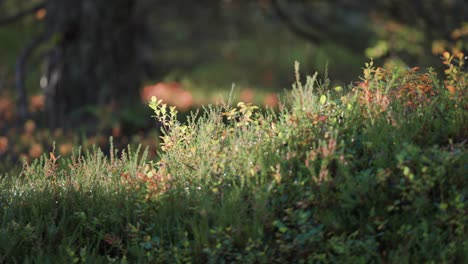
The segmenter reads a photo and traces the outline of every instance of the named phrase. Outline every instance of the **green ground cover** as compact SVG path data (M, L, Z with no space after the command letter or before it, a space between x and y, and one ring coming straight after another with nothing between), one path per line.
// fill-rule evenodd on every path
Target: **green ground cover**
M98 149L83 152L77 147L70 158L59 157L54 151L25 166L21 173L2 177L0 184L0 262L127 263L363 263L462 263L468 261L467 214L468 206L467 195L468 155L466 144L468 129L467 73L463 71L464 55L443 53L444 63L449 67L442 78L429 70L377 67L368 62L360 80L349 87L332 87L327 79L321 80L315 75L301 78L297 64L293 89L284 95L278 111L263 110L252 104L227 102L219 105L206 106L183 121L179 121L177 110L155 99L149 104L161 129L161 148L157 159L148 159L147 152L129 148L119 151L111 144L108 156Z

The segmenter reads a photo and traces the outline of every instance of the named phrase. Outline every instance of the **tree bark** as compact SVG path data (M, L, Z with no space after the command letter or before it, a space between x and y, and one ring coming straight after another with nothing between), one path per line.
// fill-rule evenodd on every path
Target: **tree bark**
M134 14L136 4L134 0L49 0L47 7L47 27L52 28L56 33L54 38L56 42L54 49L49 52L47 70L45 76L47 81L45 86L46 102L46 110L51 128L67 126L72 126L85 118L82 110L86 107L106 104L114 100L124 103L135 102L138 98L138 91L139 81L136 51L136 36L138 29Z

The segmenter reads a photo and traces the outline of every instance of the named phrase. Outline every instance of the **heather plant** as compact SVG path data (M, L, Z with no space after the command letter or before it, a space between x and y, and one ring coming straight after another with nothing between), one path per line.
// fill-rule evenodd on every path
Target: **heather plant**
M143 172L143 164L138 160L139 155L131 152L130 147L127 152L122 152L121 159L113 156L109 160L100 150L96 149L82 153L80 149L74 151L72 157L65 160L51 152L49 155L43 155L31 164L25 164L20 177L2 177L0 201L2 208L2 213L0 251L0 262L14 262L36 257L46 262L57 260L75 263L79 261L86 262L84 255L90 254L101 260L106 259L106 255L112 253L111 247L105 243L105 238L110 234L121 235L127 224L137 217L132 211L134 207L135 195L127 192L121 178L120 174ZM98 252L103 253L100 258Z
M458 111L454 104L457 100L438 83L434 72L418 73L418 69L390 69L374 68L370 62L364 70L363 80L352 88L353 92L340 98L333 98L326 86L329 82L317 80L317 75L307 78L306 85L301 83L298 68L289 104L276 114L258 112L255 106L240 103L233 107L227 104L217 108L209 108L204 115L184 126L175 121L175 109L168 111L153 98L151 105L157 115L169 111L172 125L159 116L160 121L171 128L163 137L163 145L172 148L161 156L164 168L186 193L200 205L200 216L191 217L186 225L191 226L195 241L206 243L204 251L214 255L212 247L227 247L233 250L233 261L252 241L268 239L273 247L268 250L270 257L311 261L344 261L354 258L358 261L368 261L377 257L396 261L401 255L409 260L427 260L429 256L448 261L466 258L462 252L467 242L463 237L466 202L463 197L466 153L463 140L466 136L465 111ZM457 227L437 221L429 215L444 215L447 196L458 201ZM230 237L227 244L219 243L207 234L210 223L222 224L215 233ZM424 255L410 253L424 247ZM200 221L204 222L203 229L196 225ZM239 243L237 248L233 245L231 239ZM220 212L230 215L229 221ZM396 246L393 241L405 241Z
M157 160L148 160L144 151L128 149L120 152L111 147L109 158L97 149L86 153L76 150L71 158L65 159L52 152L25 166L19 177L2 178L0 196L2 206L0 232L0 261L37 261L180 263L275 263L386 262L390 263L425 262L460 263L468 260L466 180L468 155L466 149L467 130L466 85L460 55L444 57L450 70L442 80L431 70L374 67L372 62L366 64L361 80L344 89L332 89L328 79L321 80L317 73L302 80L297 63L292 90L283 96L278 111L261 109L253 104L230 100L218 105L209 105L189 116L186 121L180 121L177 109L153 97L149 103L161 132L161 149ZM449 86L457 87L453 93Z

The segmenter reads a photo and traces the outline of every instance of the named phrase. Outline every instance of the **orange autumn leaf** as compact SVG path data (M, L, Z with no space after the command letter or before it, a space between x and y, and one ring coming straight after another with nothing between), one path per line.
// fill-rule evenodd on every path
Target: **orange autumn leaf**
M67 155L71 153L73 148L73 147L72 143L64 143L59 145L59 153L62 155Z
M240 94L240 98L242 102L252 102L254 98L255 94L253 90L249 88L245 88L247 89L243 89Z
M112 128L112 136L115 137L120 137L122 134L122 130L120 125L114 125Z
M151 99L152 95L161 100L165 103L175 106L183 111L185 111L193 106L193 97L191 93L187 90L183 88L181 84L177 82L160 82L153 85L146 86L141 90L140 95L141 100L145 103L148 103Z
M450 93L452 95L454 95L456 91L456 88L455 87L451 85L447 85L446 88Z
M45 8L41 8L43 9L39 9L36 13L35 15L37 20L43 20L46 16L47 12Z
M59 157L60 159L60 154L57 158L53 152L51 152L49 153L50 157L50 159L54 164L58 159Z
M449 59L450 57L450 53L446 51L444 51L442 55L445 59Z
M14 116L14 106L12 100L9 98L0 98L0 118L6 121L10 121L13 120ZM0 95L0 97L3 97L3 95Z
M32 112L42 111L44 109L45 101L45 96L43 95L34 95L29 98L29 110Z
M264 105L271 108L275 108L278 107L279 103L279 100L276 94L274 93L270 93L266 95L264 99Z
M33 158L38 158L43 152L43 147L39 144L36 143L32 145L29 150L29 156Z
M8 149L8 138L2 136L1 138L0 136L0 154L1 154L5 153Z
M320 122L325 122L328 118L328 117L324 115L320 115L322 116L319 116L317 120Z
M36 127L36 125L34 121L32 120L28 120L24 125L24 131L28 134L30 135L31 134L35 131Z

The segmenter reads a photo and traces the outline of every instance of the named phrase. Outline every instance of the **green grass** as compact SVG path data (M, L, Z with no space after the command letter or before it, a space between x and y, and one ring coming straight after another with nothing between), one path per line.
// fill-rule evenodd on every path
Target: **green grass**
M133 263L277 263L369 263L462 263L468 259L467 214L468 205L467 198L468 153L466 147L467 121L466 72L440 81L432 72L422 73L412 70L375 68L372 64L367 64L360 84L342 91L331 89L327 80L318 80L316 75L308 77L303 84L296 65L296 80L291 91L283 97L283 106L277 111L264 111L253 105L228 102L220 106L208 106L183 122L178 121L177 110L153 100L150 105L161 128L162 140L158 161L147 160L145 152L128 149L124 151L110 150L111 156L107 157L98 149L82 154L76 149L72 158L57 158L51 153L25 167L19 176L11 175L2 178L0 193L0 262ZM449 84L457 87L453 94L444 87Z

